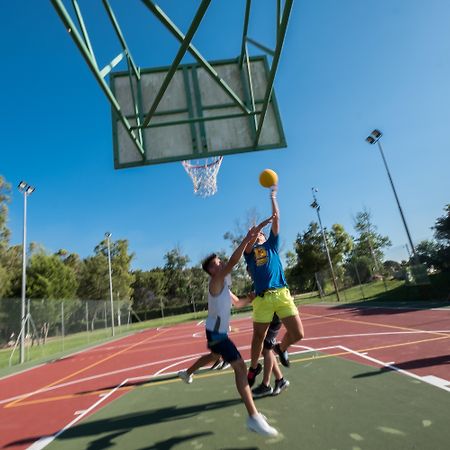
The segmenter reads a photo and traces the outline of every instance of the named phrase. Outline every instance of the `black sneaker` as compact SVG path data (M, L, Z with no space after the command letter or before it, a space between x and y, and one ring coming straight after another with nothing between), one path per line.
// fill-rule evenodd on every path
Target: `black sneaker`
M259 363L258 363L256 368L255 369L251 367L249 368L247 376L248 383L251 388L254 385L256 378L257 375L261 373L262 369L262 365Z
M278 355L279 359L280 362L283 366L288 367L290 366L289 357L287 350L283 352L280 347L280 343L277 343L273 348L274 352Z
M272 395L274 396L278 395L290 385L289 381L283 378L279 380L275 380L275 386L273 390Z
M269 396L273 394L273 388L270 386L266 386L265 384L261 383L261 384L252 390L252 392L253 398L257 398L267 396Z

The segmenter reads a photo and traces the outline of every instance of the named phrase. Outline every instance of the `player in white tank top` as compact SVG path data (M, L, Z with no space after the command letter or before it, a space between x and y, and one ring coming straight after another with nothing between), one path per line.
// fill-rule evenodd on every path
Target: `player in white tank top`
M200 357L189 369L179 372L179 376L187 383L192 383L192 374L202 366L212 362L219 353L225 361L230 363L235 373L236 386L248 412L247 427L253 431L263 435L272 436L278 435L278 431L267 423L265 418L256 409L247 379L247 368L244 361L233 342L227 336L230 318L230 313L232 301L238 306L248 305L248 301L239 301L229 289L229 276L233 268L242 256L246 245L256 238L258 232L271 221L271 217L256 227L252 227L242 242L234 252L227 263L222 262L214 253L203 262L203 268L210 276L208 299L208 317L205 325L208 344L211 353Z
M227 275L224 280L224 285L222 291L216 296L212 296L209 285L208 288L208 316L206 320L206 329L215 333L225 334L228 332L231 313L232 301L232 294L230 290L231 284L231 276Z

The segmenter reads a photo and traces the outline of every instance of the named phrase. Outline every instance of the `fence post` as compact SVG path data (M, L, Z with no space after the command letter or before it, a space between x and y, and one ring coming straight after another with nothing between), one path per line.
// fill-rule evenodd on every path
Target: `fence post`
M89 315L88 302L87 300L85 304L86 320L86 328L88 344L90 342L89 327Z
M164 308L162 298L160 298L160 302L161 314L162 319L164 319Z
M64 327L64 301L62 301L61 306L61 326L62 344L62 349L64 352L64 336L65 332Z
M360 278L359 272L357 268L357 266L355 262L353 262L353 263L357 277L359 286L364 300L365 300L365 297L363 289Z

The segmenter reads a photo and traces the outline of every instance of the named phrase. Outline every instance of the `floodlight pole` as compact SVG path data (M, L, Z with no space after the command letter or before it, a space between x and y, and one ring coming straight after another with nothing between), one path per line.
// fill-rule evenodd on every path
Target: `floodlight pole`
M376 129L372 131L371 135L366 138L367 142L372 145L377 144L380 153L391 185L400 214L412 251L415 262L419 264L419 260L414 247L409 229L398 197L393 181L383 150L380 140L383 134L378 130Z
M20 347L20 364L25 363L25 339L26 309L26 272L27 258L26 249L27 227L27 197L36 189L25 182L21 181L18 186L18 190L22 193L24 198L23 217L23 230L22 253L22 270L21 315Z
M105 236L107 240L107 252L108 256L109 278L110 297L111 313L111 322L112 334L113 338L115 336L114 319L113 296L112 277L111 258L110 247L110 243L111 233L106 231Z
M326 234L322 225L320 214L320 206L317 201L316 195L317 189L313 187L311 188L313 197L313 201L310 206L316 210L317 215L323 238L326 251L327 257L331 272L337 298L337 301L340 302L340 296L335 275L331 258L327 242Z

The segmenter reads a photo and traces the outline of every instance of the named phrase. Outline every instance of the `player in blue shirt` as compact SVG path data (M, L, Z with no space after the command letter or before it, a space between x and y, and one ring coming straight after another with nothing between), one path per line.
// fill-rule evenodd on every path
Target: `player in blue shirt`
M254 240L248 243L244 253L245 259L255 286L256 297L253 301L253 336L251 346L251 362L248 374L249 386L253 385L256 377L261 371L262 367L258 362L263 346L263 342L274 313L278 315L286 329L282 341L274 345L273 350L279 357L280 361L285 367L289 367L289 362L287 350L289 346L295 343L304 337L303 327L298 311L288 289L281 261L278 253L279 245L279 210L276 198L277 192L277 186L273 186L270 194L273 218L269 239L261 231Z

